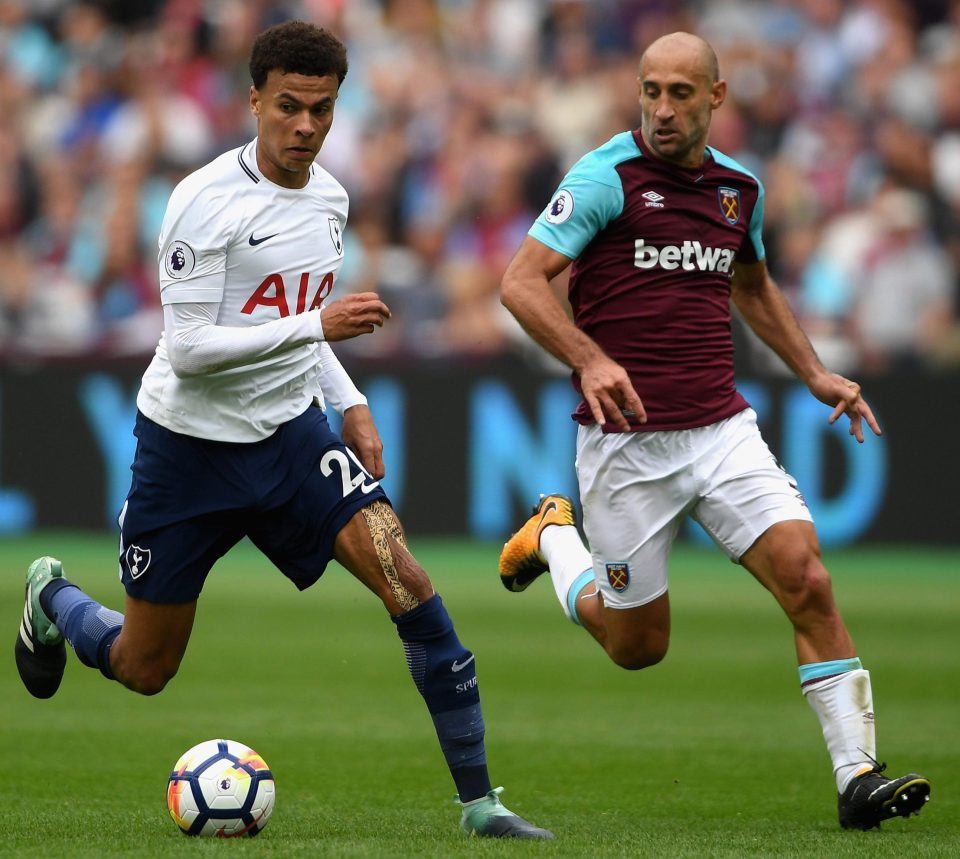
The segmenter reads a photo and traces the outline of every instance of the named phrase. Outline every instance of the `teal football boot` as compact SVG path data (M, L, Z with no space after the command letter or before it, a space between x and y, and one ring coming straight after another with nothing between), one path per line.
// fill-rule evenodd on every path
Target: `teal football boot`
M63 635L42 609L39 598L43 589L52 581L64 577L60 560L46 556L34 561L29 567L26 578L24 610L15 647L15 658L20 677L28 691L35 697L43 699L52 697L58 689L64 673L66 662L66 651Z
M461 804L462 812L460 827L466 833L483 837L536 839L547 840L555 838L553 833L548 830L536 827L512 812L503 805L499 798L503 787L493 789L483 796L468 802Z

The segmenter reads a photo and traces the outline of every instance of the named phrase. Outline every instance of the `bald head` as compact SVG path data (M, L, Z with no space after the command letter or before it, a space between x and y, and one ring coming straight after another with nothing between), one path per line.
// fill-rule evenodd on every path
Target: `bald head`
M711 85L719 79L719 66L716 54L708 42L696 35L685 32L675 32L661 37L651 43L641 57L640 64L640 76L644 78L645 68L649 65L661 70L667 68L685 72L691 75L704 76Z
M639 85L641 112L641 131L648 146L660 157L682 166L697 166L703 161L712 111L720 107L726 97L726 83L720 79L716 54L708 43L700 37L684 32L675 32L657 39L645 51L640 61Z

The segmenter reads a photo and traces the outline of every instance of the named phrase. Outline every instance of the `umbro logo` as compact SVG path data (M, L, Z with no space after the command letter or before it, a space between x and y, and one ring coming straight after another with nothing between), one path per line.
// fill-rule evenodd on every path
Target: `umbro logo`
M663 208L664 206L663 200L665 199L664 196L653 190L649 190L641 195L646 201L645 206L648 207Z
M255 238L254 234L251 234L248 240L250 246L254 247L263 243L274 237L279 234L273 234L259 238Z

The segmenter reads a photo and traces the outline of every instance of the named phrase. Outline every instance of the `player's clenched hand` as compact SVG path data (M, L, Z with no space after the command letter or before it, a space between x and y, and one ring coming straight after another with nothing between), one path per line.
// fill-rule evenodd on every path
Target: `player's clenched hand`
M363 466L377 481L385 476L385 468L382 456L383 445L368 406L361 404L350 407L344 412L341 428L341 437L346 445L355 453Z
M392 316L386 304L380 300L376 293L365 292L347 295L323 307L321 319L325 341L339 341L370 333Z
M611 423L621 431L630 431L630 416L642 423L646 423L647 418L645 409L624 368L605 355L601 354L592 359L580 372L581 391L595 421L600 425Z
M832 425L845 413L850 421L849 433L861 444L864 440L862 425L864 420L876 436L882 435L882 431L870 407L861 394L861 389L859 384L834 373L825 373L817 378L810 386L811 393L824 403L835 407L828 420Z

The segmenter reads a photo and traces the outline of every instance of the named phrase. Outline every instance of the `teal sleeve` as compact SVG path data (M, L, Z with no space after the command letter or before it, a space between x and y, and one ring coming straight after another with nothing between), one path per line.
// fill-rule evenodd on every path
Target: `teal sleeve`
M765 259L765 250L762 238L762 231L764 216L764 189L762 183L758 182L758 195L756 204L754 207L749 225L747 234L753 245L755 254L757 261Z
M565 177L550 202L531 227L529 235L554 250L572 259L576 259L593 238L613 220L622 213L624 197L619 177L615 170L607 171L608 175L597 177L575 169Z
M751 178L757 185L757 199L753 209L747 231L741 246L745 261L761 261L765 259L765 250L762 239L762 232L764 216L764 198L765 194L763 185L759 178L741 164L723 153L710 147L709 150L717 163ZM745 247L748 240L752 245L752 255Z

